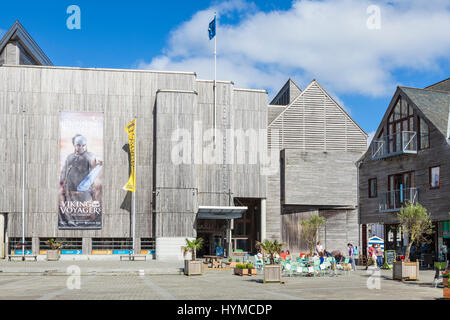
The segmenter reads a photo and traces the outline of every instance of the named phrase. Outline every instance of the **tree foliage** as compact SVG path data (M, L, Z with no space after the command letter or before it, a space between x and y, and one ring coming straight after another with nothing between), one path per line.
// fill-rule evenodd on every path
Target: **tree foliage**
M412 244L416 243L419 244L425 242L429 242L427 236L433 233L433 229L432 222L430 218L430 215L425 208L418 203L414 204L410 202L403 208L401 208L399 213L397 214L399 221L403 228L404 233L409 236L410 240L405 253L405 261L409 261L410 255L410 251Z
M313 252L316 241L319 228L326 222L325 218L319 216L316 214L312 214L308 219L304 220L301 221L300 224L302 228L301 238L306 242L311 255L313 254Z
M269 255L270 262L271 264L275 264L274 260L274 256L275 254L279 254L281 253L281 249L285 244L276 240L272 241L266 239L261 242L257 242L256 244L256 248L260 249L265 253Z
M185 240L186 242L186 246L183 246L181 247L183 251L184 257L189 252L193 253L192 254L191 260L196 260L196 252L202 248L203 244L203 240L202 238L198 238L193 240L192 241L186 238Z

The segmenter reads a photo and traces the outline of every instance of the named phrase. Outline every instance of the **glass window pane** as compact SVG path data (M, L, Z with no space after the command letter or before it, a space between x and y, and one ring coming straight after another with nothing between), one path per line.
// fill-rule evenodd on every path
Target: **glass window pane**
M429 148L429 129L427 124L421 117L420 120L420 148L423 149Z
M430 171L431 176L430 179L430 184L431 188L438 188L440 184L440 167L432 167Z
M399 100L396 105L394 109L394 121L400 119L400 101L402 100Z
M414 119L415 118L411 117L409 119L409 131L415 131L414 124Z
M404 120L402 124L402 131L409 131L408 124L408 120Z
M407 114L408 110L407 107L408 107L406 102L403 98L401 101L401 118L405 118L409 115Z
M411 106L411 105L408 104L409 111L409 115L412 116L413 114L413 110Z

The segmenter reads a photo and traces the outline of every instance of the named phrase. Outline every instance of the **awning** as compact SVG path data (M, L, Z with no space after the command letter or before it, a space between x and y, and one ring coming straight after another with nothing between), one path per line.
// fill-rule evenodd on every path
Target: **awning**
M200 219L236 219L241 218L243 214L248 208L244 206L239 207L233 206L199 206L197 218Z

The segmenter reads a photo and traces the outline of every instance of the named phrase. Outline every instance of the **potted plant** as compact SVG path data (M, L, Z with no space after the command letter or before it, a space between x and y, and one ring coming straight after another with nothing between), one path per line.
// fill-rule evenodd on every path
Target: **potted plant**
M184 274L189 276L192 275L202 275L202 260L196 260L196 252L202 248L203 244L203 239L199 238L192 240L186 239L186 246L181 247L185 258L187 253L191 253L191 260L185 259Z
M249 276L256 275L257 275L257 270L253 265L252 263L248 263L247 265L248 273Z
M442 273L443 280L443 284L444 288L448 288L448 279L450 274L450 270L449 269L447 270L446 271Z
M52 238L53 239L46 240L48 241L44 242L52 248L49 250L47 250L47 261L55 261L59 260L60 256L59 249L62 248L63 244L61 241L58 241Z
M271 282L281 282L281 264L275 264L275 254L281 254L281 249L284 244L277 241L278 240L271 241L266 239L262 242L257 242L256 247L260 249L265 253L269 255L270 264L264 266L264 283Z
M403 228L405 235L409 235L410 240L406 249L404 261L394 262L393 271L393 279L404 280L418 280L419 274L419 262L410 262L410 251L412 244L416 243L419 244L425 242L429 242L426 238L426 236L432 234L432 222L430 218L430 215L425 208L418 203L413 204L409 201L405 207L400 209L400 211L397 215L400 223Z
M243 276L244 275L248 275L248 271L247 264L237 264L235 268L234 269L234 274L237 275Z

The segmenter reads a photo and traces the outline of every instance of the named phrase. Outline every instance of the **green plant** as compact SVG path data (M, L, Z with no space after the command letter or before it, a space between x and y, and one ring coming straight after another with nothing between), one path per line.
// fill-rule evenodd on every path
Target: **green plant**
M277 241L278 240L271 241L267 239L265 239L265 240L261 242L257 242L256 245L257 248L260 249L266 253L269 254L270 264L275 264L274 255L277 254L279 255L281 253L281 249L284 245L285 244Z
M247 266L248 269L255 269L255 268L252 263L248 263Z
M313 252L316 241L319 228L326 222L325 218L321 217L316 214L312 214L308 219L300 221L301 228L302 226L301 238L306 242L311 256Z
M231 257L227 260L230 262L232 262L232 258Z
M400 211L397 215L400 223L404 229L404 233L410 237L410 241L406 249L405 256L405 261L409 263L410 251L411 247L413 243L421 243L425 242L430 243L430 241L425 237L433 233L433 229L432 222L430 218L430 215L425 208L418 203L413 204L409 201L405 207L400 209Z
M442 273L443 278L448 278L450 275L450 270L446 270L446 271Z
M181 247L183 251L184 257L189 252L193 253L192 254L191 260L193 261L196 260L196 252L202 248L203 244L203 240L202 238L198 238L194 240L190 241L190 240L186 238L186 246Z
M62 241L58 241L53 238L50 239L45 242L45 243L50 246L52 250L57 250L63 247L63 243Z
M236 264L236 268L239 269L247 269L247 264Z
M240 259L237 258L235 262L240 262Z

